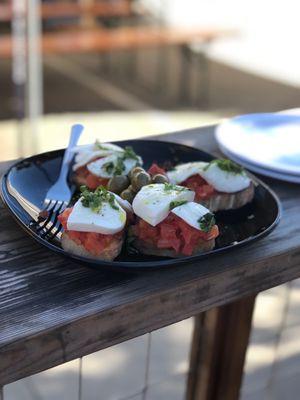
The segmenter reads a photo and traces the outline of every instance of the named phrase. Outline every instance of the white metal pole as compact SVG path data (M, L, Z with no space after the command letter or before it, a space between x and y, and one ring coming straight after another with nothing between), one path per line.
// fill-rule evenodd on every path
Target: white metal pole
M14 109L16 113L17 123L17 136L18 156L23 155L23 146L24 126L23 122L25 114L25 89L27 72L26 55L26 0L13 0L12 5L12 59L12 80L14 87Z
M31 152L36 152L38 149L38 143L39 125L41 117L43 113L43 74L42 59L41 44L42 22L41 24L40 0L27 0L28 7L27 10L27 22L28 28L27 32L28 36L28 111L29 126L31 139Z

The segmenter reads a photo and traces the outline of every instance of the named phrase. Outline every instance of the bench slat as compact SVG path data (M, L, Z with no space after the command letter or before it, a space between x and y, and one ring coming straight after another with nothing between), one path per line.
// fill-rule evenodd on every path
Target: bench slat
M89 13L93 16L98 17L129 16L132 12L130 2L127 0L120 0L113 3L103 2L99 3L95 2L94 4L86 5L78 3L45 3L41 5L41 16L43 19L64 17L78 17L85 13ZM0 4L0 22L7 22L11 20L13 15L12 8L11 4Z
M120 50L127 50L145 47L166 46L188 44L194 42L207 42L230 35L234 32L227 30L193 29L171 28L135 27L123 27L113 29L101 28L85 31L75 31L47 33L43 34L42 39L42 49L44 54L48 54L96 52L102 52ZM11 57L12 51L12 41L10 35L3 35L0 39L0 57L7 58Z

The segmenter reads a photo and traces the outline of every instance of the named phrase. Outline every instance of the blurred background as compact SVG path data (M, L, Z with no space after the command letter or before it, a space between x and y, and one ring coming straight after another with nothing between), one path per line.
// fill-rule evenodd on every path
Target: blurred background
M216 123L224 118L243 113L274 111L300 107L299 6L298 1L250 0L36 0L0 0L0 159L5 160L62 147L67 144L70 124L78 122L86 126L83 142L93 141L96 137L103 141L131 138L158 134ZM190 319L152 333L9 385L5 389L5 399L18 400L74 399L79 398L97 400L183 399L188 368L190 342L194 321ZM295 281L263 293L258 296L241 397L245 400L276 399L297 399L300 388L298 376L300 371L300 320L298 309L300 298L300 283Z

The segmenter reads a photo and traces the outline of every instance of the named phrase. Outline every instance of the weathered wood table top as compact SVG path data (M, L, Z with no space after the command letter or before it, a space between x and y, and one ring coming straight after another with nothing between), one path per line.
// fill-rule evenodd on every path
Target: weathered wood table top
M141 273L113 273L93 270L50 252L25 234L12 218L7 210L1 204L0 232L0 386L51 367L178 321L214 307L264 290L300 276L300 185L289 184L269 179L265 179L280 197L283 205L283 215L279 226L266 238L228 254L215 256L194 264ZM217 148L212 135L214 128L208 127L160 136L159 139L183 143L216 153ZM2 174L9 163L1 163L0 168Z

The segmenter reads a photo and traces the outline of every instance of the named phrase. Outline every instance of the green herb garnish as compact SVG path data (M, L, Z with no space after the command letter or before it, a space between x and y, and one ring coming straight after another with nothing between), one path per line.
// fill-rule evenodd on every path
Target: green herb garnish
M182 201L172 201L170 204L169 209L171 210L175 208L176 207L183 205L187 203L188 202L184 200Z
M173 184L169 183L164 183L164 190L167 192L174 191L181 192L186 190L190 190L190 189Z
M94 148L97 150L109 150L106 146L102 144L96 139L95 143L94 144Z
M133 159L139 161L139 157L138 156L135 152L131 146L126 146L124 149L123 156L122 156L124 160L127 159Z
M201 230L207 233L208 233L215 224L216 223L214 215L212 213L208 213L198 219L199 226Z
M115 200L115 196L102 186L100 186L93 192L92 192L85 186L81 186L80 189L82 199L81 200L82 205L91 209L92 211L96 213L100 213L101 210L104 203L109 203L112 209L119 210L119 207L116 205Z
M244 173L244 169L239 165L228 159L214 159L216 160L212 160L208 165L204 167L204 171L208 170L208 169L211 165L216 164L220 169L229 173L236 174L242 174Z
M116 175L122 175L125 170L125 168L124 159L122 157L118 157L116 163L113 174Z
M124 152L118 152L117 151L118 155L115 161L110 161L104 164L103 163L102 169L103 169L109 174L111 174L115 176L118 175L123 175L124 171L126 170L125 161L127 159L133 159L137 161L134 167L140 165L140 158L139 158L131 147L125 147Z
M111 162L107 162L103 164L102 168L109 174L111 174L113 172L114 168L114 163L110 161Z

